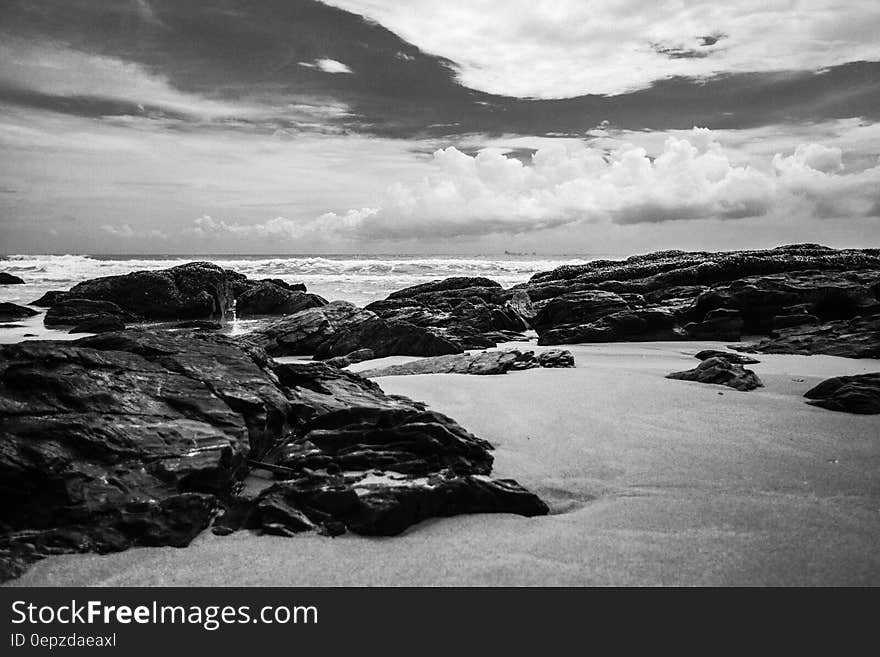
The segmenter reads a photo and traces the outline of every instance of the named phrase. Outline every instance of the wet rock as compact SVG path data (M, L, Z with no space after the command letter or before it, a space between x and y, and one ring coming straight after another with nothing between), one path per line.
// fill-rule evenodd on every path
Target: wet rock
M327 304L326 300L319 296L295 289L290 286L283 287L272 281L260 281L244 290L236 299L236 314L241 317L255 315L285 315L295 313L310 308L323 306Z
M72 298L65 296L64 299L53 305L47 312L44 318L44 325L49 326L69 325L76 326L91 321L97 317L106 317L111 316L116 317L123 322L136 320L137 317L126 311L113 302L79 298Z
M94 334L123 330L126 324L118 317L114 315L97 315L79 324L68 332L72 334L79 333L96 333Z
M39 341L0 346L0 493L6 503L0 507L0 577L15 577L30 562L53 553L122 550L134 545L185 545L213 522L220 533L244 527L284 535L310 529L332 536L346 529L373 534L399 533L409 524L430 516L495 510L526 514L547 513L541 501L516 485L487 479L492 467L491 446L446 417L406 398L386 395L374 382L319 362L279 364L253 344L205 331L164 331L129 329L66 342ZM240 482L251 464L271 472L281 481L258 494L244 494ZM375 503L386 487L411 486L403 499L380 514Z
M673 315L663 310L652 310L640 309L616 312L602 317L596 321L588 324L572 325L546 330L539 334L538 345L587 343L599 343L633 341L664 341L681 340L685 336L676 327Z
M500 291L502 286L495 281L484 277L451 277L446 279L434 281L409 287L392 293L388 297L388 299L414 298L426 294L440 292L467 290L485 288L494 288Z
M561 350L552 350L535 355L534 351L501 350L481 352L474 354L459 354L420 359L406 363L359 372L362 377L373 378L388 376L441 373L448 373L482 375L498 375L513 371L544 367L574 367L574 358L570 352Z
M209 320L190 320L173 324L170 328L175 329L181 329L214 330L222 329L223 325L222 323Z
M824 381L806 392L804 396L810 400L809 404L836 411L860 414L880 414L880 372L859 375L835 377Z
M5 272L0 272L0 285L6 285L23 284L26 282L19 277Z
M335 367L344 368L349 366L352 364L376 358L375 353L370 349L360 349L343 356L339 356L328 359L324 362Z
M565 294L551 300L541 307L533 321L533 325L539 336L548 330L581 325L587 325L605 316L621 311L630 310L630 306L619 294L600 290L587 290L570 294Z
M37 315L39 311L12 303L6 302L0 302L0 322L5 322L14 321Z
M74 286L66 297L113 303L129 313L145 319L192 319L216 317L223 318L232 311L234 300L233 285L225 269L208 262L193 262L163 270L135 272L123 275L105 277L89 280Z
M723 357L713 357L702 361L696 368L686 371L670 373L665 378L723 385L742 391L749 391L764 385L754 372L745 368L741 365L733 363Z
M48 291L41 297L29 304L35 306L48 308L63 300L68 293L64 291L51 290L53 291Z
M718 350L708 349L710 350L703 350L695 354L695 358L703 361L711 358L720 357L725 359L732 363L744 365L751 364L757 364L761 362L759 360L743 354Z
M871 316L828 322L817 325L805 325L777 331L775 336L750 345L735 346L736 350L751 353L788 354L822 354L854 358L880 358L880 314Z
M772 318L772 332L776 332L783 329L806 325L815 325L820 322L819 318L814 315L803 313L794 314L777 315Z
M684 326L684 330L688 337L698 340L735 341L740 339L743 328L743 320L740 311L723 308L707 312L704 321L688 323Z
M318 358L325 359L341 356L363 349L370 349L376 358L394 355L428 356L460 352L460 347L432 331L406 322L379 318L373 312L359 308L347 302L333 302L322 307L306 310L280 319L242 338L265 349L270 355L314 355Z

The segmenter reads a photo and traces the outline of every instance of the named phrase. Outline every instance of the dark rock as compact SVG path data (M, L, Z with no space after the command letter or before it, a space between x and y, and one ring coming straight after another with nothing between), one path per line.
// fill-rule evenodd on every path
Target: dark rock
M90 321L97 317L113 316L118 318L123 322L136 320L137 317L126 311L116 304L109 301L100 301L88 299L66 297L48 309L43 323L47 326L70 325L76 326Z
M783 329L799 326L808 325L815 325L820 322L819 318L810 314L802 313L800 314L795 314L777 315L772 318L772 326L773 332Z
M122 330L125 328L125 324L119 317L112 315L97 315L76 326L68 332L72 334L79 333L95 333L95 334Z
M4 322L13 321L37 315L39 311L12 303L6 302L0 302L0 322Z
M313 355L323 359L341 356L363 349L370 349L376 358L394 355L428 356L460 352L460 347L435 333L407 322L381 319L371 312L345 302L334 302L322 307L309 309L283 318L241 338L265 349L271 355Z
M448 373L482 375L495 375L504 374L510 371L522 370L540 367L574 367L574 359L569 351L552 350L535 355L532 351L522 352L518 350L483 351L475 354L458 354L419 359L411 362L359 372L362 377L373 378L388 376L441 373Z
M751 353L786 354L823 354L854 358L880 358L880 315L865 316L847 320L834 321L816 325L807 325L780 330L772 337L751 345L734 347L739 351Z
M63 300L69 293L62 291L52 290L54 291L48 291L41 297L29 304L35 306L48 308Z
M352 364L368 360L373 360L376 356L372 349L360 349L343 356L339 356L328 359L324 362L335 367L344 368L349 366Z
M493 463L489 444L466 431L449 418L403 397L385 395L373 382L318 362L279 365L254 345L209 332L140 330L100 334L73 342L29 342L0 346L0 493L6 503L0 507L0 574L7 578L21 573L28 563L52 553L118 551L134 545L185 545L214 521L215 532L222 533L245 527L286 535L313 528L328 536L347 529L370 534L399 533L410 523L435 515L495 511L531 514L548 512L542 502L514 484L487 479ZM250 462L285 480L255 495L238 492ZM378 509L385 487L390 489L386 513ZM393 502L400 486L408 488L399 502ZM380 468L386 480L370 473Z
M476 288L501 288L500 284L490 279L482 277L453 277L434 281L409 287L392 293L388 297L388 299L397 299L417 297L426 293L439 292L446 292L452 290L458 290Z
M684 336L675 326L675 319L670 313L663 310L650 310L641 309L615 312L588 324L572 325L546 330L539 334L538 345L587 343L600 343L626 341L664 341L681 340Z
M253 280L240 273L233 270L225 270L228 277L230 278L233 289L234 295L237 298L247 291L263 284L268 283L289 291L302 292L307 292L306 286L301 283L289 283L281 279L273 278L266 278Z
M741 365L733 363L722 357L713 357L702 361L696 368L686 371L670 373L665 378L724 385L742 391L748 391L764 385L754 372L745 368Z
M218 330L224 327L222 323L209 320L190 320L173 324L170 328L175 329L187 329L210 330Z
M684 327L685 332L691 339L704 340L734 341L740 339L743 327L743 320L740 311L721 308L707 312L704 321L688 323Z
M751 364L757 364L761 362L754 358L738 353L710 349L708 350L703 350L694 355L696 358L702 361L711 358L720 357L725 359L732 363L744 365Z
M315 351L315 358L328 358L342 355L363 349L370 349L376 358L395 355L430 356L459 353L461 349L458 345L430 330L403 321L389 320L376 317L338 331L320 344Z
M805 393L805 397L811 400L809 404L831 410L859 414L880 414L880 372L859 375L835 377L824 381Z
M587 290L560 296L551 300L540 308L533 322L533 326L540 335L544 332L549 330L567 326L587 325L607 315L621 311L630 310L630 306L619 294L600 290Z
M234 300L233 286L226 270L209 262L193 262L163 270L151 271L140 271L118 276L111 276L86 281L75 286L70 290L68 298L90 299L96 301L112 302L124 310L145 319L192 319L216 317L223 318L232 311Z
M5 272L0 272L0 285L6 285L23 284L26 282L19 277Z
M327 305L327 301L318 295L310 294L292 288L292 286L283 287L272 281L262 281L248 287L236 298L236 312L238 316L290 314L310 308Z

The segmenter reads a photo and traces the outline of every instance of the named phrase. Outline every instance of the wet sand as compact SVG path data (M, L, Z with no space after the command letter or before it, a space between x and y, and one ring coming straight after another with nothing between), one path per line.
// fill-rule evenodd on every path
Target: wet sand
M880 417L838 413L808 406L801 394L826 377L880 370L880 361L816 356L757 356L763 363L752 366L767 386L751 392L663 378L666 373L696 366L692 353L704 348L724 348L720 343L683 343L634 343L571 347L578 367L571 370L534 370L499 376L429 375L377 379L386 391L423 400L496 446L495 476L513 478L537 492L552 508L551 516L530 519L507 515L476 515L428 521L392 538L301 536L289 539L240 532L224 538L205 533L186 549L144 548L111 555L65 555L40 562L12 585L582 585L880 585ZM357 365L363 369L396 360L384 359Z

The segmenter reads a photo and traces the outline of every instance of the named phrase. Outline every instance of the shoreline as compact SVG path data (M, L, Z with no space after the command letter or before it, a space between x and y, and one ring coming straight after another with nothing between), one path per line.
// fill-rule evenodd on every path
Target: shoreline
M569 370L533 370L489 377L437 374L377 378L386 393L407 395L451 416L495 446L494 476L514 478L550 504L551 515L537 518L482 514L424 521L395 537L255 536L244 530L222 538L205 532L186 548L137 548L109 555L64 555L41 560L10 586L97 585L316 585L764 585L880 585L880 557L874 548L880 539L880 416L855 416L807 406L801 394L826 377L880 370L880 360L759 354L760 364L752 366L767 386L751 392L663 378L670 371L694 366L696 350L725 347L717 342L570 344L577 366ZM375 361L358 364L359 369L378 365Z

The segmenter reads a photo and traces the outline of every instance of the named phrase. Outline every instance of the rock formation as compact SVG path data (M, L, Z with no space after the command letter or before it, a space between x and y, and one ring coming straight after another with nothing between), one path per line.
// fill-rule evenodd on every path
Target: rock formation
M667 374L665 378L723 385L742 391L749 391L764 385L752 370L746 369L740 364L733 363L723 357L716 356L703 360L695 369Z
M880 414L880 372L859 375L835 377L824 381L806 392L804 396L810 400L809 404L831 410L859 414Z
M574 358L568 350L552 350L541 352L536 355L533 351L507 350L499 350L468 354L458 354L419 359L411 362L358 372L362 377L373 378L388 376L441 373L448 373L482 375L496 375L514 371L543 367L552 368L574 368Z

